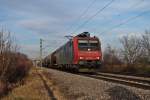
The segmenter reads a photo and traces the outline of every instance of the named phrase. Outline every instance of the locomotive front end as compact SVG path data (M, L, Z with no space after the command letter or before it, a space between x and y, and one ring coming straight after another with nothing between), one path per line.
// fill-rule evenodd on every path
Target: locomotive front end
M77 49L76 56L76 63L77 63L79 67L79 71L90 71L94 70L92 71L99 69L101 65L102 56L101 49L101 44L98 38L96 37L84 36L86 37L78 37L76 41L77 45L76 48L77 46L76 51Z
M84 67L92 68L96 68L100 67L101 63L101 56L100 43L98 39L96 38L91 38L89 39L79 39L78 42L78 64Z

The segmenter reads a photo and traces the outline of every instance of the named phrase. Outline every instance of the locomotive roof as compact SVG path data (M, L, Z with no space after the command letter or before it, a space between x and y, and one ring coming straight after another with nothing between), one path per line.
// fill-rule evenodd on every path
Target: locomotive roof
M88 32L84 32L79 34L75 37L90 37L90 33Z
M98 39L96 36L92 37L91 37L89 32L84 32L82 33L81 33L76 36L75 37L83 39L90 39L88 38L93 39Z
M91 37L89 32L85 32L81 33L74 37L72 38L85 39L97 39L99 38L95 36ZM58 48L53 52L50 54L52 55L62 48L63 46L67 44L67 43L72 41L74 39L71 39L68 41L63 45Z
M95 36L93 37L76 37L79 39L97 39L99 38Z

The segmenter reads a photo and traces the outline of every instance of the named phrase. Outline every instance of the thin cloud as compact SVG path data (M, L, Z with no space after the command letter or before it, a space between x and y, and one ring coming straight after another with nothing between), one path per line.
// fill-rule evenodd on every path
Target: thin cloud
M73 30L74 29L80 24L82 23L88 18L96 12L96 11L104 6L104 4L108 2L108 0L97 0L93 6L89 10L79 22L75 21L85 9L87 6L91 1L92 0L36 0L0 0L0 20L1 24L5 26L9 29L13 31L19 40L18 44L22 46L23 50L21 51L29 55L31 54L38 49L39 49L39 39L42 38L49 41L49 43L51 46L46 52L50 52L54 50L66 42L65 35L70 35ZM114 45L118 45L117 42L118 37L122 36L124 34L137 33L141 34L146 29L148 29L150 25L149 20L150 14L145 15L132 22L118 28L107 33L101 34L100 33L121 22L127 19L132 16L149 9L150 4L150 0L115 0L115 2L101 13L102 14L99 14L92 20L83 28L79 30L76 34L84 31L88 31L92 33L97 36L99 36L102 41L103 47L109 43L113 43ZM73 28L69 30L67 30L70 25L71 25L74 24ZM38 56L36 52L35 54L31 56Z

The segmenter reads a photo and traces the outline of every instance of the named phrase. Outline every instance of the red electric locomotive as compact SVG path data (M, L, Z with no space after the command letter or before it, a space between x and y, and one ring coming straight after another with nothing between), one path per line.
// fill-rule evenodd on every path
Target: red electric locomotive
M101 44L98 38L94 36L95 37L91 37L90 34L91 33L85 32L82 33L74 37L64 45L62 46L51 54L49 58L50 63L51 64L47 66L54 66L58 68L61 68L67 70L69 69L83 72L92 71L94 71L100 68L102 59Z

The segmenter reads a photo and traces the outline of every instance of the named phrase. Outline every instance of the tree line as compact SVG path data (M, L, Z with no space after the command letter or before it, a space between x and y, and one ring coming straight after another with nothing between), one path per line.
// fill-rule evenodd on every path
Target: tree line
M121 48L114 48L110 45L109 45L105 48L105 52L103 54L104 65L103 70L107 72L125 73L138 74L146 74L150 73L150 31L145 31L145 33L141 35L141 37L138 36L138 37L134 35L130 36L124 36L119 39L121 46Z

